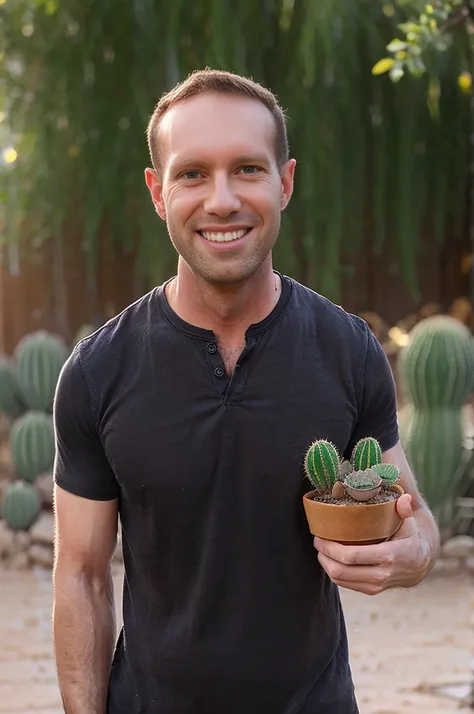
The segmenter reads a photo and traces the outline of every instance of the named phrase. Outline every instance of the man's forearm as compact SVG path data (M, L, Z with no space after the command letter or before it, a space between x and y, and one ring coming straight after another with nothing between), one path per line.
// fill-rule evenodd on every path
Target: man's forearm
M111 578L103 584L98 584L83 574L72 575L58 567L54 573L53 633L59 684L64 706L65 714L105 714L109 677L115 641L115 616L113 592L113 586Z

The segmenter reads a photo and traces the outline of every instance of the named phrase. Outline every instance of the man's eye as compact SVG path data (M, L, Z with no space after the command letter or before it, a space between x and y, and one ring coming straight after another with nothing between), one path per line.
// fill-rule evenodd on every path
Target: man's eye
M191 170L191 171L184 172L181 176L186 179L193 180L197 179L201 176L200 172L199 172L195 170Z
M241 167L241 171L245 174L247 175L251 175L256 173L261 170L260 167L256 166L248 165L250 166L245 166Z

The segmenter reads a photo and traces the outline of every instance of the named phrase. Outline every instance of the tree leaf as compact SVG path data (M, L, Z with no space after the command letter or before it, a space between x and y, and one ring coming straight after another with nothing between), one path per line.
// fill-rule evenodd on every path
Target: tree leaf
M383 58L376 63L372 68L372 75L380 75L389 71L395 64L395 60L391 58Z
M395 38L387 45L386 49L390 52L396 53L407 49L407 42L405 42L397 38Z

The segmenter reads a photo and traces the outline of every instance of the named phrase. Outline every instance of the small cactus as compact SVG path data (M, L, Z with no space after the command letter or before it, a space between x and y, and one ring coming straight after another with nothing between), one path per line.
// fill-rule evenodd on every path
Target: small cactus
M377 474L381 477L383 486L390 486L394 484L399 480L400 472L398 468L394 465L386 463L380 463L382 464L377 464L371 467L371 470Z
M370 469L357 471L346 476L343 483L344 487L349 495L357 501L366 501L376 496L381 491L382 477Z
M10 435L10 446L13 462L16 470L21 478L33 483L37 476L52 469L54 460L55 450L54 431L52 417L44 413L32 410L14 422Z
M46 412L51 411L54 394L59 375L68 355L68 351L65 343L61 338L43 331L38 331L27 335L18 343L15 352L15 356L18 366L18 372L24 398L28 408Z
M340 461L338 453L335 447L329 442L325 440L316 440L309 448L305 457L305 470L308 477L315 489L324 492L331 492L334 485L339 477Z
M372 437L367 437L360 440L355 446L352 453L351 462L355 472L363 471L382 462L382 451L380 445L377 440Z
M36 520L41 510L41 500L38 490L30 484L20 481L16 481L9 486L6 491L3 502L2 513L8 526L13 530L17 531L28 530Z

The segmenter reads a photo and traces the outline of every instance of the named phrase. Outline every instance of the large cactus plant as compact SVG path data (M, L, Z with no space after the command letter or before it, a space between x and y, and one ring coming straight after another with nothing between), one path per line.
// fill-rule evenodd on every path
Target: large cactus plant
M34 482L37 476L52 469L54 460L55 448L53 423L51 415L32 410L14 422L10 435L10 447L14 466L19 476L29 482Z
M19 343L15 351L14 357L17 364L19 379L24 399L29 409L38 410L47 412L51 410L55 389L60 372L68 356L67 345L58 337L43 331L39 331L25 336Z
M422 492L433 512L441 528L449 527L453 514L453 509L464 467L464 458L462 442L462 408L472 390L474 382L474 343L469 330L455 319L445 316L436 316L422 321L410 332L410 343L400 355L399 370L406 396L409 401L400 414L400 434L405 451L419 483Z

